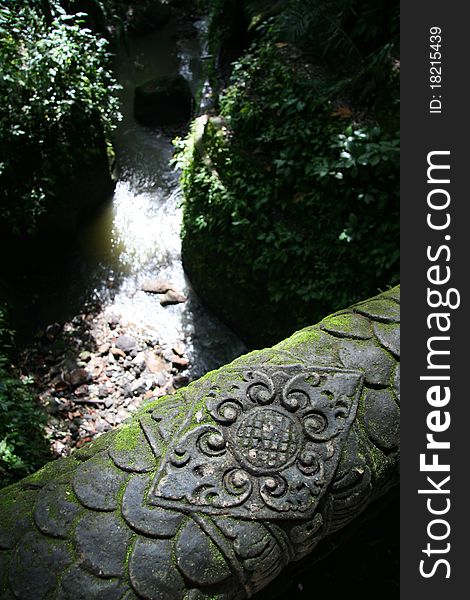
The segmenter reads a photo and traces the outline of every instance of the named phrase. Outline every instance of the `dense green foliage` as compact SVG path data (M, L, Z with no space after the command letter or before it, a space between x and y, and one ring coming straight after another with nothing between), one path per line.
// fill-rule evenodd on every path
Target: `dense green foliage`
M12 350L13 338L13 332L9 331L5 324L5 307L0 304L0 488L5 486L34 471L44 464L50 457L44 433L45 415L39 410L29 380L20 380L11 365L9 356Z
M182 168L182 181L185 199L183 247L185 265L203 298L249 341L257 344L271 342L331 311L396 282L399 268L399 196L398 76L394 54L396 47L395 21L391 22L387 37L381 25L374 28L378 8L371 6L369 38L364 31L367 14L347 26L355 34L343 45L347 16L332 23L337 41L330 49L336 53L336 66L331 64L332 54L304 50L320 25L306 15L307 8L337 13L340 6L349 11L352 2L310 2L304 6L304 20L294 18L301 4L288 1L286 10L263 24L262 33L233 69L232 83L219 98L219 118L210 119L202 134L195 129L185 142L179 141L178 165ZM360 60L350 61L350 46L355 38L363 40Z
M116 0L106 2L73 0L0 0L0 235L3 246L21 252L21 242L36 233L43 222L64 225L66 221L76 223L70 215L79 215L84 205L98 199L89 197L83 185L76 185L91 175L104 173L103 180L111 184L106 148L106 142L117 115L116 85L111 70L108 42L86 27L100 20L96 17L103 13L103 24L107 16L116 14L121 2ZM44 432L45 416L38 406L31 382L20 374L13 364L14 332L9 329L3 290L0 308L0 486L7 485L35 470L50 458ZM88 16L78 11L91 9Z
M363 61L371 56L370 54L398 44L399 24L398 4L392 0L288 0L273 27L280 36L305 48L310 52L336 63L338 54L348 65Z
M0 186L1 190L0 221L2 226L18 232L30 232L34 230L40 214L48 210L55 200L73 180L77 166L95 161L103 143L103 132L109 132L117 112L116 86L110 70L105 40L98 38L85 28L80 15L69 16L55 0L47 2L12 2L0 0L0 61L2 72L0 79ZM44 3L50 12L43 10Z
M370 108L372 104L376 113L382 107L398 116L398 111L394 111L393 102L398 96L398 79L395 67L399 51L399 3L395 0L286 0L284 9L269 25L271 35L294 44L336 72L336 79L348 83L356 101L364 103ZM398 131L398 122L394 126Z

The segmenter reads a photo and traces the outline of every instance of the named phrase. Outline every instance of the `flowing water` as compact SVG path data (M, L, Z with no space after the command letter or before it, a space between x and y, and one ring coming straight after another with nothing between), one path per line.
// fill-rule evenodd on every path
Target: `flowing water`
M101 302L104 310L117 316L122 325L140 329L171 346L183 342L191 362L190 373L193 378L232 359L243 352L245 348L239 339L219 321L205 310L193 290L182 268L180 232L182 219L181 196L177 175L170 164L173 148L170 134L140 126L133 118L133 101L135 85L158 76L179 72L189 81L194 93L204 85L202 62L204 21L194 23L199 34L179 39L173 24L157 32L129 40L119 51L116 62L116 75L122 87L122 119L115 133L115 144L118 179L114 195L111 201L82 234L81 243L83 251L95 266L90 278L95 281L94 292ZM188 299L185 303L162 307L158 296L141 291L143 281L157 277L166 280L179 292L183 293Z
M170 349L176 345L183 346L190 363L187 373L192 380L245 352L244 344L217 319L208 313L194 292L182 268L180 231L182 219L181 196L177 175L170 163L173 151L172 138L175 132L161 131L138 125L133 116L134 86L156 77L180 72L189 82L194 93L204 88L204 21L194 23L194 31L182 35L177 24L171 22L163 29L153 33L129 38L118 51L115 62L116 75L121 87L121 106L122 118L114 134L117 182L114 195L83 228L76 239L59 248L52 244L44 249L40 268L31 267L29 276L25 274L23 289L27 289L32 300L23 320L27 329L38 324L42 326L55 322L68 323L74 316L86 313L90 305L94 306L95 319L118 319L120 328L144 338L157 341L160 347ZM160 303L160 296L142 291L142 282L155 278L167 280L175 290L187 297L187 302L163 307Z

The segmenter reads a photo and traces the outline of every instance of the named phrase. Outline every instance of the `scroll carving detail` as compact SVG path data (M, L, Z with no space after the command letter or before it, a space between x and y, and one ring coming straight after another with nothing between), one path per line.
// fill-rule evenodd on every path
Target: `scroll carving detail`
M188 420L178 436L179 443L168 450L148 498L149 503L186 512L197 511L221 515L226 514L251 519L286 519L307 518L313 514L335 471L343 442L354 418L362 385L362 374L356 371L321 367L308 369L298 366L281 366L252 370L241 370L231 379L238 382L225 389L216 382L203 399L203 406L196 403L192 410L193 421Z

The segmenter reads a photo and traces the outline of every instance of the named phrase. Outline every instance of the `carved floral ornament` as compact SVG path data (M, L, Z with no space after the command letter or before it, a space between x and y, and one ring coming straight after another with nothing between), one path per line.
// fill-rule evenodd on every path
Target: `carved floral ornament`
M178 444L168 448L147 499L149 503L188 512L195 511L221 515L226 514L248 519L290 519L311 517L334 474L344 441L354 418L362 387L362 372L321 367L308 369L298 366L281 366L252 370L234 370L233 384L227 387L214 384L201 403L196 401L178 436Z

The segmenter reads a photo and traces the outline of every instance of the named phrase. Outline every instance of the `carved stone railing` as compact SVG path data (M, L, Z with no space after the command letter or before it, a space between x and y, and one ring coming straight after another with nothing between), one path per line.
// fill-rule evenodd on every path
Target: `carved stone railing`
M310 553L322 538L343 527L398 481L399 447L399 288L394 289L328 317L316 326L306 328L272 348L250 353L169 396L146 405L131 421L76 452L72 457L58 460L0 493L0 599L108 600L239 599L251 596L279 574L285 565Z

